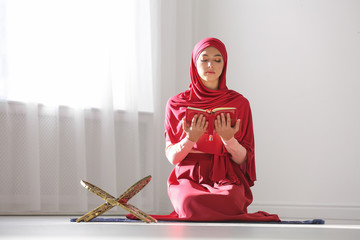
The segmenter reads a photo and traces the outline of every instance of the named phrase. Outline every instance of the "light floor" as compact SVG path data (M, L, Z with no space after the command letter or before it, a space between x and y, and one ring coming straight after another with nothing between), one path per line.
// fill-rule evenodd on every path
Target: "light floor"
M360 223L332 223L328 221L325 225L304 225L264 224L200 223L158 223L154 224L138 223L74 223L69 221L70 216L0 216L0 239L88 239L182 239L286 239L314 239L318 240L325 239L330 240L334 239L349 240L360 240Z

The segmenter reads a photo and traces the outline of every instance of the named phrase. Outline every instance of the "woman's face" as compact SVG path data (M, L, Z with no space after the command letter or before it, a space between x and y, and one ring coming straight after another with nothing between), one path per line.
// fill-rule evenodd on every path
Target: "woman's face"
M200 55L196 63L198 73L203 83L207 88L215 90L218 89L219 78L222 72L224 64L222 56L220 52L217 48L213 47L208 47L203 50Z

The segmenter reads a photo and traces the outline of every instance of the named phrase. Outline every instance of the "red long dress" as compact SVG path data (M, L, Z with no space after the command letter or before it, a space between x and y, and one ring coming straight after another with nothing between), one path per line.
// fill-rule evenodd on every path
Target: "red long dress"
M166 109L165 128L165 140L174 144L180 142L186 135L182 128L181 121L184 117L186 108L191 107L206 109L211 109L219 107L236 107L241 124L240 129L233 137L247 150L246 161L241 166L231 160L231 156L226 149L219 136L215 133L212 142L206 133L198 140L193 149L205 153L189 153L187 157L175 166L168 180L168 194L174 208L173 212L168 215L151 215L157 219L162 220L205 221L280 221L277 215L264 212L248 213L247 208L253 199L250 187L254 184L256 178L254 148L254 140L251 110L248 100L240 94L227 88L226 83L227 52L225 46L220 40L213 38L206 38L195 45L192 55L190 70L191 81L189 89L169 99ZM207 89L202 83L196 68L196 61L202 51L209 46L216 47L220 52L225 65L220 77L218 90ZM129 214L128 218L134 218Z

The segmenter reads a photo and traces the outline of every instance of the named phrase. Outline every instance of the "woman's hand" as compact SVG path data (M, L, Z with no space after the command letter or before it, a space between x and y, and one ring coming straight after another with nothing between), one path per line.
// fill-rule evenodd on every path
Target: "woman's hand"
M231 121L230 114L228 113L225 118L225 114L224 113L220 113L215 120L215 130L222 139L222 140L227 141L229 140L239 131L240 127L240 119L237 120L235 126L233 127L231 127Z
M187 135L187 137L190 141L195 142L197 142L199 138L203 135L206 130L208 126L208 123L205 118L201 113L198 117L198 115L194 115L190 126L186 123L186 119L184 117L182 121L183 129Z

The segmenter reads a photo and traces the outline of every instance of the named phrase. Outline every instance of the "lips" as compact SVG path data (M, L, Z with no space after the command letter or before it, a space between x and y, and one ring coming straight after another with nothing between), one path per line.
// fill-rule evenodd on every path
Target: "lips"
M208 71L205 73L210 74L215 74L215 72L213 71Z

